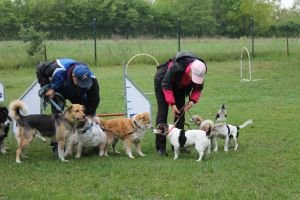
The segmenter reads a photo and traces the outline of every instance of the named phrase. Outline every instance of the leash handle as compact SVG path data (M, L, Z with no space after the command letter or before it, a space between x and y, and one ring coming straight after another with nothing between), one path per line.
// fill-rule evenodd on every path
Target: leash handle
M180 114L177 119L174 123L174 125L176 125L180 119L184 114L185 113L184 109L186 105L188 105L189 102L187 102L182 108L181 106L180 113Z
M185 111L183 111L185 110L181 111L181 113L177 119L174 123L174 126L176 126L176 125L183 115L184 115Z

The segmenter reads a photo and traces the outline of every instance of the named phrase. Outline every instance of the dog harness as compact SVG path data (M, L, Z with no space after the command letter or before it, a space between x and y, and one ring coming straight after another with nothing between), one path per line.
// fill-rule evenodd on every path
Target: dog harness
M81 131L83 132L81 133L86 133L87 131L93 127L93 123L91 123Z
M228 133L228 137L230 134L230 127L226 124L227 129Z

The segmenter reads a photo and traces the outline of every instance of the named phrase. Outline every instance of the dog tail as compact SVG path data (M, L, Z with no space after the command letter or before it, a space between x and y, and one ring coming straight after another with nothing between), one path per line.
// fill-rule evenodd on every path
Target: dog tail
M248 120L241 125L237 127L237 129L241 129L246 127L247 126L251 124L253 124L253 120L250 119Z
M202 121L201 125L199 127L200 130L208 131L209 129L212 130L213 129L215 125L213 121L208 119L203 121Z
M23 115L26 115L28 111L27 105L23 102L20 100L14 100L16 101L12 101L9 106L9 116L13 119L17 121L21 118L19 117L23 117Z

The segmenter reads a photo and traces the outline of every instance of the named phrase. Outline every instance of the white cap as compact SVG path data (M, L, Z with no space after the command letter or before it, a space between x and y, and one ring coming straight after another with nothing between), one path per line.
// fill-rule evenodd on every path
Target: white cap
M202 84L203 82L206 70L206 67L204 63L199 60L196 60L191 63L192 81L193 82L197 84Z

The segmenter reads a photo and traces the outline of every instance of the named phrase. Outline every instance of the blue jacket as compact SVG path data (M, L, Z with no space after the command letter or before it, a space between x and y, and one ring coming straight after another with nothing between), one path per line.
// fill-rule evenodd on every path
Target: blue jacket
M65 58L63 59L56 59L56 63L59 67L56 68L52 74L51 81L51 88L58 92L73 103L76 103L84 105L86 110L86 114L91 115L96 115L96 110L100 102L99 86L96 77L92 73L93 84L89 89L85 89L77 87L73 82L72 77L72 71L76 65L80 63L80 62L70 59Z
M81 63L72 59L65 58L63 59L57 59L56 62L59 67L55 69L52 75L51 84L51 88L53 88L55 90L62 86L67 79L71 77L68 77L68 73L72 65L73 66L74 64ZM92 78L97 78L93 75L95 74L92 74Z

